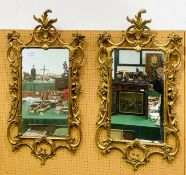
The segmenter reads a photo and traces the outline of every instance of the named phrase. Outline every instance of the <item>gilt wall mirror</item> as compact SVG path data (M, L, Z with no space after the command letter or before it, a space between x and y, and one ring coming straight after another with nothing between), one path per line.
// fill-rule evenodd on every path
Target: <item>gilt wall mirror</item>
M134 19L126 18L132 25L122 35L121 42L117 43L112 42L111 35L106 33L100 34L98 39L99 53L99 64L101 81L98 89L98 93L100 98L100 103L99 118L97 122L97 129L96 138L98 146L104 153L108 153L112 150L119 150L123 154L123 158L137 170L139 165L143 165L148 162L150 157L155 154L160 154L169 161L174 159L179 149L178 129L175 114L173 108L176 98L177 91L175 82L177 73L181 59L179 48L181 45L182 38L174 34L168 36L166 44L160 44L156 39L156 37L147 25L152 20L142 20L142 14L147 12L143 9L138 12Z
M27 43L22 42L18 32L14 31L8 35L9 48L7 53L10 64L12 84L10 84L11 102L11 109L9 119L9 123L7 131L7 135L8 139L12 145L14 150L18 149L22 146L27 146L31 148L32 154L41 160L43 165L47 159L53 157L60 148L66 148L71 151L75 151L80 143L81 139L80 117L79 104L79 96L81 92L80 79L80 70L84 55L82 45L84 40L84 36L74 32L72 41L68 43L63 42L59 32L53 25L58 19L48 19L48 13L52 12L50 9L45 11L41 18L33 17L40 24L34 28L31 38Z

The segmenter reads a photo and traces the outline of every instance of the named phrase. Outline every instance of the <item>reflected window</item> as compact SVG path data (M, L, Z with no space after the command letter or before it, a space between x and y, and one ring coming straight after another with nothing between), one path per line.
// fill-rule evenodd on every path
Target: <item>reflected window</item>
M123 139L131 140L138 139L146 141L164 142L163 122L164 124L164 115L163 111L164 105L163 101L164 97L164 64L163 66L164 58L164 53L160 51L152 50L143 50L139 52L132 50L115 50L113 54L112 77L112 105L111 128L111 136L116 135Z
M65 137L68 133L68 110L69 88L69 53L68 49L51 49L45 50L38 48L26 48L22 50L22 128L22 135L26 137L32 137L34 136L39 137L43 136L60 137Z
M137 52L133 50L118 50L120 59L119 60L119 64L124 64L128 65L133 64L140 64L140 52Z

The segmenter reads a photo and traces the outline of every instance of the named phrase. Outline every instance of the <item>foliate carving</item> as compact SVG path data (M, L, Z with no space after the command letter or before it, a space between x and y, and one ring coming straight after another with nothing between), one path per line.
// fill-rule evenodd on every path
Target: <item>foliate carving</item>
M174 46L179 48L182 44L182 38L175 34L170 34L168 37L169 41L175 44L176 45Z
M79 33L74 33L72 34L73 38L73 42L74 40L77 44L81 44L85 42L84 41L85 36Z
M128 163L130 163L135 167L133 168L137 169L139 165L143 165L148 161L147 156L148 156L148 152L149 152L147 147L146 146L146 145L141 144L139 140L137 140L133 141L130 145L129 143L125 148L125 153L124 157ZM137 150L141 151L142 155L141 155L138 153L133 152L131 156L131 151L135 150L133 149L139 149Z
M137 51L140 51L143 46L149 43L152 38L151 29L146 25L152 21L150 20L142 20L142 17L141 17L143 13L146 13L146 10L143 9L139 11L137 15L135 15L135 18L131 19L128 17L127 16L127 21L131 23L131 26L127 29L126 34L126 39L128 43L134 45Z
M99 35L98 40L98 45L106 43L109 43L110 38L111 40L111 35L106 32L104 33Z
M57 31L55 27L52 25L58 20L56 19L49 19L48 17L48 13L50 13L53 11L49 9L47 10L42 14L44 15L41 15L41 18L37 18L35 15L33 16L35 20L39 23L41 23L37 26L36 26L33 32L33 38L39 43L41 43L43 48L46 49L48 48L50 43L54 42L57 38L58 36Z
M179 48L182 44L182 38L175 34L169 35L165 44L160 44L155 41L155 37L148 26L146 25L152 21L150 20L142 20L141 15L147 11L145 10L140 10L133 20L127 17L127 20L132 24L126 31L126 32L122 34L120 43L113 43L111 40L111 35L106 33L100 34L97 41L99 48L98 59L99 63L100 77L101 78L99 87L98 88L98 94L100 99L100 103L99 114L97 124L97 132L96 134L97 144L103 153L108 153L113 150L118 150L122 153L124 160L134 166L135 171L140 165L143 165L147 163L152 155L157 154L161 155L168 161L173 161L179 149L180 143L179 144L178 130L179 132L176 116L173 110L173 107L175 103L177 94L176 82L176 76L181 60L181 56ZM166 123L164 127L164 132L165 138L164 143L151 143L138 140L129 141L127 140L115 140L110 137L111 119L111 99L112 59L112 51L115 49L125 49L125 48L134 50L139 51L143 49L149 49L156 50L164 52L166 57L164 62L165 86L164 90L165 96L165 107L164 111ZM174 138L175 144L171 146L168 142L168 139L170 136ZM138 151L141 151L139 156ZM105 135L105 130L107 134ZM136 152L134 151L139 150Z
M56 147L54 142L51 140L46 138L46 137L42 137L40 138L35 140L31 146L32 150L32 154L33 154L41 160L43 162L40 164L44 164L47 159L55 155L55 147ZM51 148L49 149L47 149L41 146L43 143L43 145L47 145Z
M81 116L79 108L79 96L81 92L80 77L81 64L82 64L84 56L82 45L84 41L85 36L77 33L73 35L72 41L70 43L66 43L62 42L59 36L58 32L53 25L58 19L48 19L48 13L53 12L50 10L46 10L40 19L35 17L33 18L41 24L34 29L32 37L29 42L23 43L20 39L20 35L18 32L14 31L8 34L7 38L10 45L7 52L8 58L10 64L11 76L11 82L9 88L11 96L11 108L8 121L7 136L9 141L12 145L13 151L18 150L20 147L25 146L29 147L31 150L33 155L41 160L43 165L47 159L53 157L60 148L65 148L73 152L77 149L81 141L81 121L80 123ZM20 128L22 119L21 89L22 83L21 75L22 67L21 52L24 47L28 48L32 48L34 47L46 49L51 48L65 48L69 50L69 68L70 77L69 84L69 92L70 100L69 104L68 125L69 123L68 129L71 130L76 131L76 136L71 135L71 131L66 137L58 138L39 137L27 138L23 137L20 132ZM15 133L15 127L17 130Z
M18 40L20 36L20 34L18 32L14 31L13 32L8 34L7 38L9 43L11 43L15 40Z

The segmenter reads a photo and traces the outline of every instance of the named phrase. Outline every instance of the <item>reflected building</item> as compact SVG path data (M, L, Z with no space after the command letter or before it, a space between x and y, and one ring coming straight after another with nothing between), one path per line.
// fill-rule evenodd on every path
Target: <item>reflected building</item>
M36 70L34 66L34 64L31 70L31 76L33 82L36 78Z

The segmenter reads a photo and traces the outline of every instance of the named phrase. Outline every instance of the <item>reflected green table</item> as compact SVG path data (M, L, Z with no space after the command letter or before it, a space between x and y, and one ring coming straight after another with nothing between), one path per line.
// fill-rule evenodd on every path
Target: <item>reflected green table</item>
M121 129L125 131L125 130L129 130L134 131L135 135L136 138L140 139L156 141L160 140L160 126L157 126L154 121L150 120L151 119L146 119L145 116L130 115L116 114L111 116L111 128L114 129Z
M55 108L51 108L44 113L43 115L37 114L30 114L28 111L29 103L27 102L23 102L22 115L23 116L22 120L22 132L24 132L29 129L29 125L51 126L55 127L54 126L58 127L63 125L67 126L68 125L68 121L67 114L62 112L58 114L55 114L54 109Z

